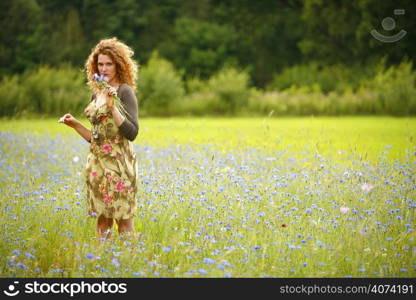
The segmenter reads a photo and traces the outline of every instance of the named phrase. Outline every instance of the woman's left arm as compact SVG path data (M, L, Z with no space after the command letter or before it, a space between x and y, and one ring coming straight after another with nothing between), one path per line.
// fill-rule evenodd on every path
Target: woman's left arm
M113 117L115 123L117 127L120 127L123 122L124 122L126 118L121 114L118 108L114 105L113 105L111 109L111 110Z
M133 90L128 86L123 86L120 90L120 97L122 104L124 108L129 114L125 117L123 116L117 107L114 104L111 110L112 110L113 117L116 124L119 128L121 134L132 142L135 139L138 133L139 126L138 125L138 106L136 97Z

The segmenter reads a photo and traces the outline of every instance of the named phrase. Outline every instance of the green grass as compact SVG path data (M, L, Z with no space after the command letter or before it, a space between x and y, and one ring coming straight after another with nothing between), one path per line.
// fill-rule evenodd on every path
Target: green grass
M416 118L372 117L306 117L304 118L237 118L233 119L221 118L204 118L140 119L140 136L134 143L158 147L165 147L170 144L195 145L212 145L217 149L224 151L238 149L242 147L252 147L269 153L281 149L287 149L291 151L298 152L306 150L315 151L321 154L330 155L353 155L374 161L381 155L387 145L392 147L388 154L387 159L403 159L408 151L413 151L416 145L415 135L416 131ZM62 134L78 136L74 131L52 119L40 120L12 120L8 121L0 120L0 125L3 131ZM87 120L80 120L85 126L89 126Z
M140 135L134 144L139 160L140 191L137 196L139 205L134 228L143 234L140 241L119 239L116 233L110 241L98 245L95 240L95 220L87 216L83 170L89 145L70 128L51 120L0 120L0 224L3 233L0 244L0 276L5 277L224 277L260 277L265 276L288 277L412 277L416 275L415 221L416 195L415 146L416 118L366 117L336 118L228 119L223 118L179 119L140 119ZM364 183L373 185L370 191L363 190Z

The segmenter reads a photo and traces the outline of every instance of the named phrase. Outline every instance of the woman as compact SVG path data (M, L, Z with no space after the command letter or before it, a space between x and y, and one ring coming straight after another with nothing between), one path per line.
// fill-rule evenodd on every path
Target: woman
M132 58L133 50L115 38L100 40L85 63L88 84L93 91L91 100L84 113L92 125L92 130L88 129L70 114L66 114L58 121L73 128L85 139L91 143L85 171L89 212L90 216L97 216L97 234L99 238L109 238L114 221L117 223L119 234L133 233L133 219L136 213L137 204L135 198L138 182L138 166L132 142L138 134L138 106L134 91L136 87L137 65ZM93 74L102 74L107 80L109 87L101 90L93 78ZM113 99L112 95L116 95L120 98L123 109L119 109Z

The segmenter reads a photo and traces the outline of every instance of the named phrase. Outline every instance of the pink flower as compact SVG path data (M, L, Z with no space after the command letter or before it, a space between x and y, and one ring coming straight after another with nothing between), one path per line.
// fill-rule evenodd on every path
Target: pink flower
M116 159L120 159L122 156L118 151L116 154Z
M106 153L108 154L109 153L112 151L112 146L109 144L105 144L102 146L102 150Z
M91 174L93 177L97 176L97 172L96 171L92 171L94 172L91 172Z
M117 182L116 187L117 191L122 191L125 187L123 182L122 181L118 181L120 182Z
M340 211L342 214L346 214L350 209L349 207L342 206L341 208L340 206Z
M367 192L371 191L374 187L373 185L369 184L365 184L361 186L361 189L366 192Z
M108 178L109 183L110 182L111 183L113 179L110 175Z
M111 195L110 197L107 193L104 197L103 201L106 203L110 203L112 200Z

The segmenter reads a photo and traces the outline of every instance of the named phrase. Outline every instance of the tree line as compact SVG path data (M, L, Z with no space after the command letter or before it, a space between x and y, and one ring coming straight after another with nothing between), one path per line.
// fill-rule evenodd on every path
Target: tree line
M124 41L133 48L139 65L145 65L155 50L181 73L184 79L195 78L207 79L225 68L238 68L248 72L251 86L265 88L273 84L276 74L294 66L307 64L313 62L319 69L334 65L353 66L358 70L363 66L374 64L383 57L388 65L398 64L404 60L414 61L416 50L415 35L411 33L416 27L416 7L412 0L392 1L363 0L357 1L305 0L263 0L259 1L241 0L234 1L228 0L125 0L121 1L103 0L77 0L71 1L49 0L1 0L0 5L0 78L33 70L40 65L57 67L64 63L69 64L76 68L82 68L89 51L102 38L115 36ZM385 35L392 35L403 29L409 32L403 39L394 43L383 43L372 37L369 32L374 29ZM393 30L385 30L381 21L390 16L395 21ZM394 15L395 9L402 9L404 14Z

